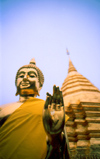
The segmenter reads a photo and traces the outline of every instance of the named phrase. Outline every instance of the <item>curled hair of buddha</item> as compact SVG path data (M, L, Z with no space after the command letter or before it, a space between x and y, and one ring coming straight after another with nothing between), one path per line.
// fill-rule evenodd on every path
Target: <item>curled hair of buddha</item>
M19 72L22 68L33 68L37 71L38 75L39 86L42 87L44 82L44 76L42 72L36 65L35 59L33 58L28 65L25 65L19 68L19 70L17 72L15 82L16 87L17 85L17 80Z

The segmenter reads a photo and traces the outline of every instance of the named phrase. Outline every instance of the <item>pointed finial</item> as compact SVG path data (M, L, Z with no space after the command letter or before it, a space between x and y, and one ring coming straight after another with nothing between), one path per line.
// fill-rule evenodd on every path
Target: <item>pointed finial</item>
M36 65L35 58L32 58L30 62L30 64L32 64Z
M70 55L68 49L66 49L67 55Z
M68 59L70 59L70 54L67 48L66 51L66 52L68 56Z

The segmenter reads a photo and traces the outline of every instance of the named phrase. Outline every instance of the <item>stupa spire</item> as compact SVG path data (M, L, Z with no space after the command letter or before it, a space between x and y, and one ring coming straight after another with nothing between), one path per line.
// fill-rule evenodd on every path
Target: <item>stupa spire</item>
M72 62L69 57L69 64L68 73L72 72L73 71L77 71Z
M70 59L70 55L69 57L70 54L67 48L66 50L67 54L69 58L69 64L68 73L73 71L77 71L72 62Z

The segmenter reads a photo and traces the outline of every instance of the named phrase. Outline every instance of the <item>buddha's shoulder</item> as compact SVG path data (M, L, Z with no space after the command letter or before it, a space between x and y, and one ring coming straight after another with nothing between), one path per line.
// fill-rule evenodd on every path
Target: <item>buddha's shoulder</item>
M11 114L24 103L20 102L14 102L12 103L11 103L0 105L0 118L8 115Z

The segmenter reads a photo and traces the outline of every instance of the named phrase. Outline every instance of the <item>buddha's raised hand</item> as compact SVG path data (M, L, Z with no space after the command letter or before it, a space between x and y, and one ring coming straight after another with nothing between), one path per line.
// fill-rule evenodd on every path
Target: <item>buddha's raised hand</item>
M64 127L65 121L65 117L64 106L62 93L59 89L59 87L56 87L54 84L53 89L53 95L52 95L48 93L47 94L46 102L45 103L43 113L43 121L44 127L46 131L46 133L50 136L58 134L62 132Z

